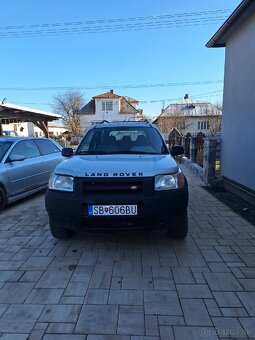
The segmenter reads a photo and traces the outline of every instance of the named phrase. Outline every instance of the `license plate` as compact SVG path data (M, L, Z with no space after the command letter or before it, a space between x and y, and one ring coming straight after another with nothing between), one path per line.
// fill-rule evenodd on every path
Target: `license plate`
M124 216L137 215L138 213L137 205L89 205L88 208L88 215L91 216Z

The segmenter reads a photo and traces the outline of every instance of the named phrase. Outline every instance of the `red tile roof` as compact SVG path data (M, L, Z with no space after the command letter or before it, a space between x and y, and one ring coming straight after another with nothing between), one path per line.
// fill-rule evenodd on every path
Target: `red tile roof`
M115 98L119 98L122 97L113 93L113 90L109 90L111 91L98 95L93 97L93 99L107 98L111 99Z

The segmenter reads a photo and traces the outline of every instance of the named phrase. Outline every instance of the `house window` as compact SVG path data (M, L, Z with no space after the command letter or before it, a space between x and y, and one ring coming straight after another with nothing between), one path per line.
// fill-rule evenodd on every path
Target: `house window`
M198 130L200 130L200 121L198 121Z
M209 126L209 121L207 121L207 129L209 129L210 125Z
M113 102L111 101L105 101L103 102L102 103L102 111L112 111L113 109Z

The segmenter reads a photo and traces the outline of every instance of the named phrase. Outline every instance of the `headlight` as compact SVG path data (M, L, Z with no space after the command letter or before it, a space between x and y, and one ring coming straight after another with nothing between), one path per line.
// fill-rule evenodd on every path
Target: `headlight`
M70 176L59 175L52 173L49 180L48 188L54 190L64 191L73 192L73 184L74 178Z
M179 189L183 187L185 183L184 176L180 171L179 173L164 175L159 175L155 177L155 181L154 185L155 191L159 191L175 189Z

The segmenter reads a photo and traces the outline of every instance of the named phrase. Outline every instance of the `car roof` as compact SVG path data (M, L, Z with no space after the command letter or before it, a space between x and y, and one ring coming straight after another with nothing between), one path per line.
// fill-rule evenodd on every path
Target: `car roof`
M95 125L94 129L95 128L98 129L108 127L110 128L115 127L154 127L156 126L150 123L145 121L146 122L134 121L125 121L113 122L109 122L103 121L102 123Z

